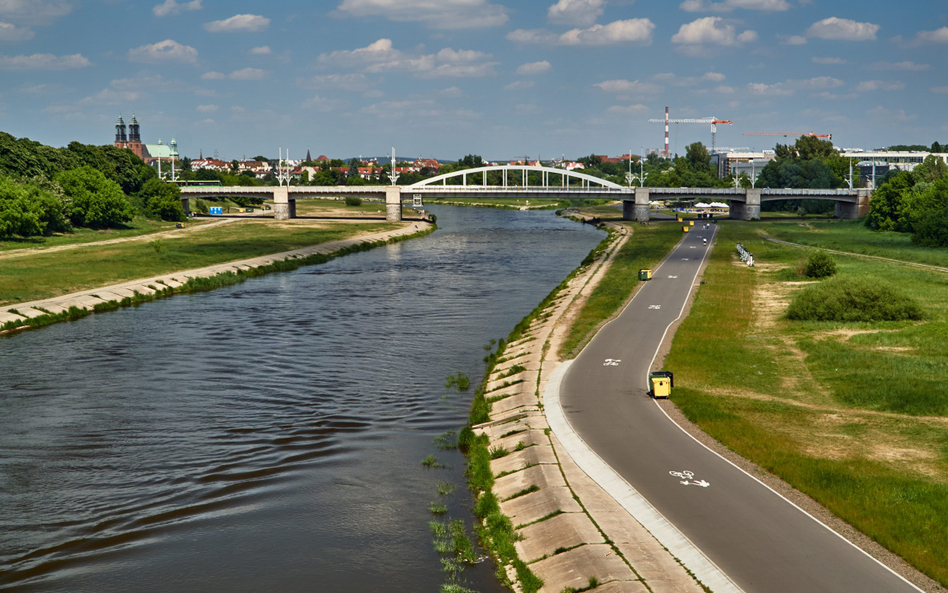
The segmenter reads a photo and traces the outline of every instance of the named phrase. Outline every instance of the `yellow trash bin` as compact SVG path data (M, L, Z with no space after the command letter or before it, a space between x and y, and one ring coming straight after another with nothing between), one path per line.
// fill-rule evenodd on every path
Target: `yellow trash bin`
M689 221L689 226L694 226L694 220L690 220L692 221Z
M677 222L681 223L682 221L683 223L683 218L679 216L678 218L677 216Z
M687 233L688 232L689 232L690 227L688 226L683 226L683 232Z
M656 398L669 398L673 384L673 373L666 371L660 371L649 374L650 395Z

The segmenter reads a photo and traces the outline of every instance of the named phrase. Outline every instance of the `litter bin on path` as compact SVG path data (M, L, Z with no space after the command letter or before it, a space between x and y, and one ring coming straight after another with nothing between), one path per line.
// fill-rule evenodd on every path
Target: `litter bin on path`
M658 371L649 374L649 394L655 398L669 398L673 384L673 373L669 371Z

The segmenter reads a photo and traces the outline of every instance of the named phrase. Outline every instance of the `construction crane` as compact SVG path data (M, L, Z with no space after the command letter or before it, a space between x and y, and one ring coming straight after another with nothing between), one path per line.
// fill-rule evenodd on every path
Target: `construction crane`
M746 132L742 134L746 136L771 136L792 137L807 136L819 138L826 138L832 141L832 134L817 134L811 131L809 132L768 133L752 132Z
M726 124L731 125L733 121L719 119L713 116L701 118L677 119L669 119L669 109L666 105L665 115L665 119L650 119L648 123L665 123L665 142L664 155L666 158L670 157L669 142L669 123L682 124L710 124L712 141L711 148L711 153L715 153L716 141L716 128L717 124Z

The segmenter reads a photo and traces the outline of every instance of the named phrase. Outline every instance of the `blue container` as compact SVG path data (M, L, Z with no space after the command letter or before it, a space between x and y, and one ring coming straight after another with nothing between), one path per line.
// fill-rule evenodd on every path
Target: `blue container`
M222 215L223 213L223 207L210 207L208 212L212 215Z

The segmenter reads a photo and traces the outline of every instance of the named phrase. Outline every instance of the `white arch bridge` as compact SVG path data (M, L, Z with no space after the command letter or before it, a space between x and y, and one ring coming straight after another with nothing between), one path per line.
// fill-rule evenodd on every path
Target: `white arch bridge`
M403 199L423 198L604 198L623 201L623 219L647 221L649 217L649 202L653 200L682 199L709 199L728 200L730 204L730 217L743 220L760 219L760 204L765 201L795 199L817 199L835 201L836 215L842 218L855 218L867 212L871 192L867 189L839 190L710 188L675 188L625 187L587 174L555 168L520 165L505 165L466 169L440 175L406 186L385 186L379 185L349 186L181 187L183 204L188 211L188 198L218 199L232 196L272 198L274 202L274 214L277 219L296 218L296 198L341 196L346 195L385 198L388 220L401 220L401 206Z

